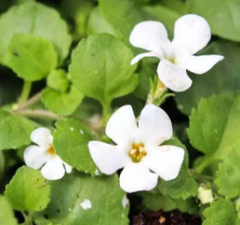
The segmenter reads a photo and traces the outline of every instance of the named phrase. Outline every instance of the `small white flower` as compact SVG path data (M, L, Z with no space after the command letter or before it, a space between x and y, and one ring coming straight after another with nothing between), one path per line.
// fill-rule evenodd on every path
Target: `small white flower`
M217 62L221 61L225 57L218 55L212 55L194 56L194 54L205 47L211 39L211 33L210 28L206 20L198 15L190 14L181 17L175 22L174 33L174 37L173 42L169 41L166 29L162 23L154 21L148 21L142 22L136 25L130 35L130 43L134 46L151 52L138 54L132 61L131 64L135 64L144 57L156 57L160 59L157 71L159 78L165 86L174 91L179 92L187 90L191 86L192 80L187 76L186 70L190 71L197 74L203 74L212 68Z
M212 203L210 202L214 201L214 199L213 195L212 190L209 189L201 186L198 188L198 192L197 197L201 202L203 204Z
M169 145L163 146L158 146L163 142L170 139L173 133L171 121L166 113L160 108L150 104L150 105L145 106L141 113L138 124L137 126L132 107L128 105L122 107L113 114L108 122L106 129L106 133L116 144L116 146L97 141L93 141L89 142L89 148L91 156L98 168L105 174L110 175L114 173L119 169L124 168L120 176L120 187L127 192L133 192L145 190L150 190L157 186L158 176L167 181L175 179L178 175L184 158L184 150L178 147Z
M60 157L56 154L52 144L53 140L53 138L49 129L43 128L36 128L31 134L30 139L31 137L32 142L36 143L38 145L32 145L26 148L24 152L24 158L26 165L34 169L40 169L41 167L41 172L44 178L48 180L55 180L60 179L64 176L65 172L69 173L72 171L72 167L70 166L66 163L62 161Z

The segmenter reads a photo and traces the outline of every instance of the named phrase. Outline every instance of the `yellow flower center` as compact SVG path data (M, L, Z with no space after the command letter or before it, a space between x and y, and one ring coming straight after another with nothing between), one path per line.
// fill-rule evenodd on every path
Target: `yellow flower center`
M50 144L49 149L48 147L47 153L51 155L56 155L56 153L54 149L52 144Z
M136 162L136 163L141 161L142 158L147 155L147 152L145 150L145 145L143 143L137 144L139 143L134 143L132 144L132 148L129 152L129 154L130 158L134 161L132 162Z
M174 64L176 64L175 58L173 57L168 57L167 60Z

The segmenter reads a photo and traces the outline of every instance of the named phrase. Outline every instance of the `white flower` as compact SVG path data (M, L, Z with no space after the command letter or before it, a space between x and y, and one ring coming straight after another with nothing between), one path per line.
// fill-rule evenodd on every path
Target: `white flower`
M48 179L49 180L55 180L60 179L64 176L65 172L69 173L72 171L72 167L70 166L66 163L62 161L60 157L56 154L52 144L53 138L49 129L43 128L37 128L32 132L30 137L32 141L33 142L37 144L38 145L32 145L26 148L24 152L24 158L26 165L34 169L40 169L42 166L41 172L44 178Z
M179 18L175 23L174 32L174 38L172 42L168 40L167 31L162 23L154 21L148 21L142 22L136 25L130 35L130 42L133 46L150 51L150 52L137 55L132 61L131 64L135 64L144 57L156 57L160 59L157 71L159 78L165 86L174 91L179 92L187 90L191 86L192 80L187 76L186 70L190 71L197 74L203 74L212 68L217 62L221 61L225 57L218 55L214 55L192 56L207 45L211 38L211 33L210 28L206 20L198 15L189 14Z
M209 189L201 186L198 188L198 192L197 197L201 202L203 204L212 203L210 202L214 201L214 199L213 195L212 190Z
M109 175L114 174L118 169L124 168L120 176L120 187L127 192L134 192L144 190L152 190L157 184L159 175L163 180L167 181L175 179L178 175L184 158L184 150L178 147L169 145L163 146L158 146L163 142L170 139L173 133L171 121L166 113L161 109L153 105L149 104L142 111L137 126L132 108L132 107L128 105L122 107L113 114L108 122L106 129L106 133L116 144L116 146L97 141L93 141L89 142L89 149L92 158L102 173Z

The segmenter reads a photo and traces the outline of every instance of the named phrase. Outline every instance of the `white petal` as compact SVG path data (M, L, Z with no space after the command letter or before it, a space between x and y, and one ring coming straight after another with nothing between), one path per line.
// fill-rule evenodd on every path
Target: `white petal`
M160 176L163 180L167 181L175 179L178 175L180 171L182 163L183 163L185 153L183 149L179 147L168 145L170 146L161 146L157 148L154 148L149 151L147 156L145 158L144 163L146 163L149 168Z
M173 133L171 120L170 119L166 113L160 108L154 105L150 104L145 106L140 115L139 124L139 131L141 139L144 140L145 145L146 144L150 144L156 146L157 146L163 142L171 138Z
M133 29L130 35L130 39L129 40L130 42L133 46L147 50L156 52L160 54L160 55L164 55L164 46L169 45L170 41L169 42L168 37L166 29L162 23L155 21L143 21L145 22L138 23Z
M50 160L42 167L41 172L44 178L46 178L48 180L56 180L60 179L64 176L65 172L62 161L61 160L59 157L55 157Z
M131 161L130 158L126 152L118 148L118 146L115 146L101 142L97 141L90 141L88 145L91 156L94 162L102 173L109 175L110 175L114 173L119 169L123 168L127 163Z
M73 172L72 171L72 167L63 161L61 162L64 164L66 172L69 173Z
M156 186L158 182L158 175L153 173L149 171L149 169L142 164L140 163L129 163L123 170L120 176L120 185L123 190L129 193L133 192L142 191L147 191L151 190L156 187Z
M204 55L202 56L191 56L187 62L186 68L190 71L197 74L201 74L205 73L211 69L215 64L224 59L224 57L219 55Z
M135 118L132 107L129 105L127 105L120 108L112 115L107 124L106 128L106 132L107 136L111 138L115 143L123 145L128 145L132 142L134 134L137 132L137 126Z
M24 160L26 164L26 165L34 169L39 169L49 158L46 152L46 149L36 146L32 145L28 147L27 147L24 152Z
M192 81L188 76L185 69L173 64L170 62L164 59L159 63L157 71L159 78L165 86L169 88L169 89L177 92L181 92L186 90L189 89L192 84Z
M37 144L42 147L48 147L52 142L52 136L50 130L46 128L41 127L36 129L31 133L31 137L30 137L32 141L33 142Z
M203 48L207 45L211 38L211 31L209 25L206 20L202 17L197 15L192 14L188 14L181 17L175 22L174 35L173 43L177 48L181 48L183 51L187 51L189 54L193 54L197 52Z
M142 59L142 58L147 57L156 57L160 58L160 57L157 53L153 52L149 52L147 53L143 53L138 55L132 59L131 64L132 65L136 63Z

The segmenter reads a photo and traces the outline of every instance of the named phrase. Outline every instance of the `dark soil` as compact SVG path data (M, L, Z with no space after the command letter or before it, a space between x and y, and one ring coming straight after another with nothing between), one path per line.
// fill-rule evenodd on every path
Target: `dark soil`
M186 213L182 213L178 211L176 211L169 213L165 213L162 211L157 211L155 212L150 212L142 214L136 215L133 218L133 225L200 225L202 224L201 219L199 216L196 216L190 215Z

